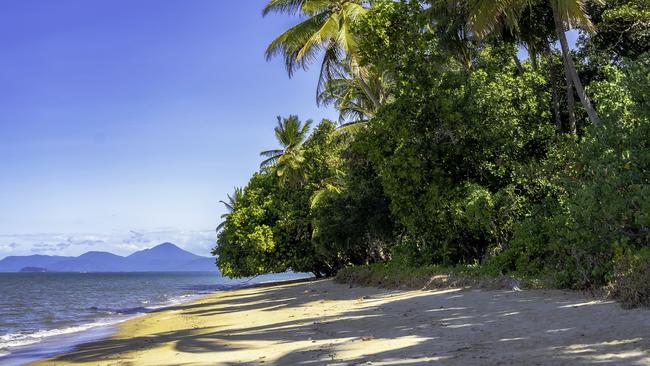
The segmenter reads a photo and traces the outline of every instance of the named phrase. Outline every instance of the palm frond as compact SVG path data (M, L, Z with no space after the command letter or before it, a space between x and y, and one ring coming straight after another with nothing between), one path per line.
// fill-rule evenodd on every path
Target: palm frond
M314 209L316 207L321 203L323 199L327 197L335 194L339 194L343 192L344 183L343 179L344 175L338 170L336 175L325 180L321 183L322 187L313 194L310 198L310 209Z
M221 215L222 222L217 226L216 231L217 233L222 230L225 226L229 217L236 208L238 202L242 199L243 195L243 189L240 187L235 187L233 195L227 194L228 202L222 200L218 201L223 204L226 208L227 212Z
M262 14L266 15L271 12L297 14L307 18L286 31L271 42L266 51L267 60L279 55L284 58L285 66L290 78L297 69L307 69L310 64L322 55L321 70L317 95L323 91L323 83L331 77L339 64L345 60L356 59L358 46L356 38L353 33L352 26L367 10L370 0L269 0Z
M335 43L332 41L336 40L340 29L339 15L335 13L329 15L319 29L308 37L296 54L296 61L300 62L305 57L313 53L313 50L320 50L328 47L328 43Z
M226 221L222 221L221 224L220 222L216 228L216 231L217 233L222 230L225 226L226 225Z
M347 76L345 64L347 62L343 60L344 52L336 43L332 43L324 52L324 56L321 64L316 93L317 95L317 105L321 103L319 96L324 93L327 87L327 83L331 80L336 79L343 78Z
M566 23L567 29L571 29L577 27L592 33L595 29L594 26L589 17L587 10L587 0L551 0L552 7L559 15L562 20ZM599 5L603 4L603 0L592 0Z
M281 145L282 149L274 149L263 151L259 154L266 159L260 163L260 169L276 165L281 158L287 154L291 154L293 150L299 149L303 142L307 139L312 122L312 120L308 120L304 122L300 121L299 117L295 115L291 115L285 118L278 116L276 125L274 131L277 141Z
M260 156L268 158L271 157L277 157L283 153L285 151L280 149L275 149L273 150L269 150L260 152Z
M468 3L468 20L471 31L480 39L499 29L506 29L511 33L519 33L519 22L522 12L528 7L532 6L535 0L473 0Z
M260 169L263 169L272 166L276 164L278 160L281 156L274 156L263 160L260 164Z
M313 120L309 119L304 122L301 129L300 128L299 136L301 143L306 140L310 130L312 123L313 125Z
M319 103L324 105L333 106L339 111L339 122L344 123L362 120L367 120L373 117L380 107L390 102L392 98L390 91L390 78L386 75L378 75L363 67L356 67L356 78L347 71L350 67L346 67L340 77L331 79L324 83L324 87L322 92L318 96Z
M337 130L343 133L348 133L346 134L354 135L362 131L367 128L367 120L359 120L352 122L344 123L340 125L339 126Z
M304 2L304 3L301 9L303 15L309 16L315 14L321 13L327 11L331 11L335 0L308 0Z
M265 16L272 12L277 13L285 13L294 14L300 12L303 7L306 0L270 0L264 8L263 11L263 16Z
M218 201L223 204L229 212L235 211L234 210L234 206L229 203L222 200Z
M285 65L290 78L296 70L301 68L306 69L307 65L315 59L322 47L318 44L311 44L311 47L305 47L314 34L320 31L324 23L328 20L329 14L323 13L309 18L290 28L275 39L269 45L265 53L268 61L277 55L282 55L285 61Z

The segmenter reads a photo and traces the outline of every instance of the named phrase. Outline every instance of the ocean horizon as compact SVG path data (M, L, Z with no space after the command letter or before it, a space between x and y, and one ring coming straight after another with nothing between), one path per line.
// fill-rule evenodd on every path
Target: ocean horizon
M296 273L271 274L248 279L231 279L221 276L216 272L90 272L0 273L0 315L0 365L22 365L32 361L68 351L78 344L102 338L111 334L117 324L134 317L191 301L205 295L219 291L224 291L259 283L310 277L308 274Z

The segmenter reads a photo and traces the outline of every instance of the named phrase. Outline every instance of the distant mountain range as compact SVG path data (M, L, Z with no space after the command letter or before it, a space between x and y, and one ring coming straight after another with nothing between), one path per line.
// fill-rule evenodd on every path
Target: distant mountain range
M38 255L22 256L10 256L0 260L0 272L18 272L27 268L34 268L45 269L50 272L128 272L179 271L217 271L214 258L198 256L182 249L171 243L164 243L152 248L139 251L125 257L106 252L91 251L76 257Z

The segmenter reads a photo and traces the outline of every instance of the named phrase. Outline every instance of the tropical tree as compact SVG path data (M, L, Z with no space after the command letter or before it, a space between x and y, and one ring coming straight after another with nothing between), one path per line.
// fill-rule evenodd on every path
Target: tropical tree
M322 54L319 83L317 89L317 95L321 94L326 87L328 80L334 79L346 72L354 79L358 80L359 85L376 109L381 106L380 98L368 84L365 68L360 65L358 51L358 42L353 30L353 24L367 11L370 1L366 0L271 0L264 9L263 14L276 13L298 14L303 20L280 35L269 44L266 51L266 58L270 59L277 55L281 55L284 59L287 71L290 77L297 69L306 69Z
M295 151L299 149L307 137L312 123L312 119L302 123L297 115L291 115L285 119L277 115L277 125L274 129L276 138L282 148L262 151L259 155L265 158L260 165L260 168L263 168L275 165L285 155L296 156Z
M304 177L304 173L302 167L304 160L302 145L308 136L312 120L308 120L303 123L297 115L291 115L287 118L277 117L277 126L274 128L276 137L281 147L280 149L265 150L259 154L266 159L259 165L261 169L274 166L277 175L280 179L281 184L288 183L298 183L302 181Z
M589 8L592 21L597 29L597 34L592 39L597 48L612 54L614 60L619 61L625 58L634 60L650 50L650 0L608 0L601 6L593 6Z
M474 68L473 61L476 55L476 46L471 34L468 23L468 5L466 0L427 0L428 5L423 13L430 20L432 24L429 28L433 31L440 42L442 48L448 52L462 65L465 70L470 71Z
M240 187L235 187L233 195L227 194L227 201L220 200L219 202L223 204L226 208L227 212L221 215L222 222L217 226L216 230L217 232L221 231L224 227L229 216L235 209L237 204L243 196L243 189Z
M576 69L570 50L566 36L566 30L578 27L589 32L593 31L594 27L586 11L586 0L548 0L552 10L555 29L561 48L567 83L567 89L574 87L592 123L597 126L601 124L600 119L589 98L585 91ZM470 6L471 12L470 18L473 29L479 35L484 35L491 32L499 25L505 23L510 27L518 27L518 20L522 10L535 4L541 0L502 0L498 1L488 0L473 0L473 4ZM601 4L603 0L592 0Z
M318 96L318 102L324 105L333 106L339 111L339 122L342 127L349 127L358 123L366 122L376 114L378 110L377 106L371 99L367 90L368 90L379 99L379 105L384 105L392 99L389 89L390 77L385 73L381 73L370 72L367 67L364 71L364 85L360 79L351 77L349 73L342 74L336 77L327 80L322 91Z

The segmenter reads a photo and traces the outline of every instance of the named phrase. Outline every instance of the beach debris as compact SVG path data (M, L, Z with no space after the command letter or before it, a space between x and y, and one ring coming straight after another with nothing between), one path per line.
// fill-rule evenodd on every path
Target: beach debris
M364 336L360 338L362 339L360 340L365 341L369 341L374 339L374 336Z
M356 303L361 303L365 300L371 299L371 297L369 296L363 296L359 298L357 298Z

